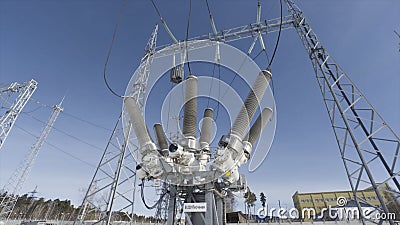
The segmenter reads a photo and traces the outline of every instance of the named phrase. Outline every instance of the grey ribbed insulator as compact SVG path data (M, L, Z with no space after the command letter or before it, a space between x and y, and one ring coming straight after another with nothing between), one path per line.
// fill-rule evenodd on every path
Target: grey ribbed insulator
M252 146L254 146L261 133L265 126L267 124L273 113L272 109L268 108L264 108L262 112L257 119L247 134L245 139L243 140L246 140L252 144Z
M149 135L147 127L145 124L143 117L136 102L136 100L131 97L126 97L125 99L124 97L125 108L128 112L132 126L137 137L139 144L140 147L145 146L143 145L147 144L152 141Z
M166 137L161 124L154 124L154 126L153 127L156 138L157 141L159 146L160 150L168 150L168 145Z
M213 117L213 110L209 108L208 108L204 111L204 115L201 128L200 140L198 141L201 143L205 143L209 144L210 142L211 137L211 133Z
M170 81L174 83L178 83L182 82L184 75L184 70L182 66L179 65L174 67L170 70Z
M191 75L187 78L186 82L185 99L184 109L183 128L183 133L185 137L192 137L196 138L196 134L197 112L197 102L198 88L197 83L198 85L197 77Z
M264 70L259 73L256 79L236 119L233 124L231 133L236 135L242 138L245 132L248 128L250 123L253 118L257 108L259 105L269 84L270 78L271 80L272 75L269 71Z

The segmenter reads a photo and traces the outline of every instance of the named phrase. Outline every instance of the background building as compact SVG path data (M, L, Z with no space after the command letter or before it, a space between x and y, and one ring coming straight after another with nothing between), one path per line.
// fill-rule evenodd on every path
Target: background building
M299 193L298 191L292 196L294 207L299 211L299 218L306 220L306 221L311 219L307 218L302 218L302 211L306 208L315 210L316 215L320 215L322 209L324 208L333 207L338 205L338 198L344 198L348 202L352 200L354 195L352 191L341 191L325 192L303 193ZM375 206L379 207L379 201L373 189L368 188L357 192L357 196L365 200L367 204L371 206ZM381 190L381 195L384 199L385 203L386 202L393 199L389 196L387 192ZM396 201L396 207L392 207L395 209L389 210L397 213L398 204ZM385 189L389 189L389 185L385 184ZM311 215L313 215L314 211L310 211Z

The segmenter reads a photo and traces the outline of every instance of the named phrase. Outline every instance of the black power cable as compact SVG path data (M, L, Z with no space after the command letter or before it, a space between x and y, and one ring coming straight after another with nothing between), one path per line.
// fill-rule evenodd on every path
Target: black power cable
M273 54L270 61L269 62L268 66L267 67L268 70L270 70L270 68L274 59L279 43L282 29L283 17L283 7L282 0L279 0L280 4L280 23L278 35L275 47L273 53Z
M123 11L126 5L126 0L122 0L122 5L120 9L116 24L115 25L112 37L108 50L105 63L104 65L103 76L104 81L107 87L110 91L111 93L120 98L122 98L122 95L119 94L114 91L108 83L106 76L106 70L107 66L111 53L112 47L114 43L115 38L118 28Z
M144 196L144 180L142 180L142 182L140 186L141 186L141 197L142 201L147 209L153 209L162 201L164 197L167 193L169 191L165 191L160 197L154 205L150 206L146 203Z
M188 65L189 75L192 75L188 54L188 38L189 34L190 20L192 12L192 0L190 0L189 3L189 13L187 22L186 33L185 41L186 57L187 63Z

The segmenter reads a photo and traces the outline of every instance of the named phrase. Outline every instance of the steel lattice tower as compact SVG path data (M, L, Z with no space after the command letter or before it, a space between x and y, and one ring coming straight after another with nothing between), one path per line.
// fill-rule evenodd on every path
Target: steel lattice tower
M32 147L30 152L26 159L22 162L10 178L2 191L5 195L0 202L0 219L8 219L16 204L19 196L18 195L22 188L25 182L38 155L40 150L51 130L59 114L63 109L61 106L62 102L58 105L53 106L53 112L48 121L40 136L36 142Z
M110 224L111 221L122 219L121 216L127 217L131 221L133 221L136 186L137 186L135 173L136 163L133 150L127 148L127 141L129 138L130 130L125 136L121 127L122 116L120 116L116 124L100 161L84 198L79 212L74 224L89 219L94 219L98 221L93 224ZM141 60L140 76L134 84L134 93L129 93L129 95L134 97L139 104L141 110L143 111L147 83L156 43L158 29L158 25L156 25L146 46L144 55Z
M380 203L379 207L371 205L373 207L381 213L389 214L390 205L397 204L400 193L398 157L397 156L400 149L400 142L399 138L368 101L365 97L345 73L324 48L299 8L292 1L286 0L288 11L292 15L294 27L299 35L312 63L319 86L324 100L340 151L341 156L356 202L361 213L360 202L370 205L367 201L357 195L357 191L366 187L371 188L375 191ZM394 224L393 220L389 219L389 224ZM367 218L360 218L363 222Z
M34 79L21 84L15 82L4 88L0 88L0 99L2 102L1 108L7 108L7 111L1 116L0 121L0 150L4 143L14 124L20 113L27 103L37 87L37 83ZM19 94L12 103L9 101L12 101L11 97L15 93L19 93ZM7 105L11 103L10 107Z

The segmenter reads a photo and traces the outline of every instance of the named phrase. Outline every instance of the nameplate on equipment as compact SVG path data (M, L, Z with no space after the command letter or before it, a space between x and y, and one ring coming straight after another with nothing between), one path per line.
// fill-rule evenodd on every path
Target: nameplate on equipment
M207 204L204 202L202 203L184 203L183 213L184 212L206 212L207 208Z

